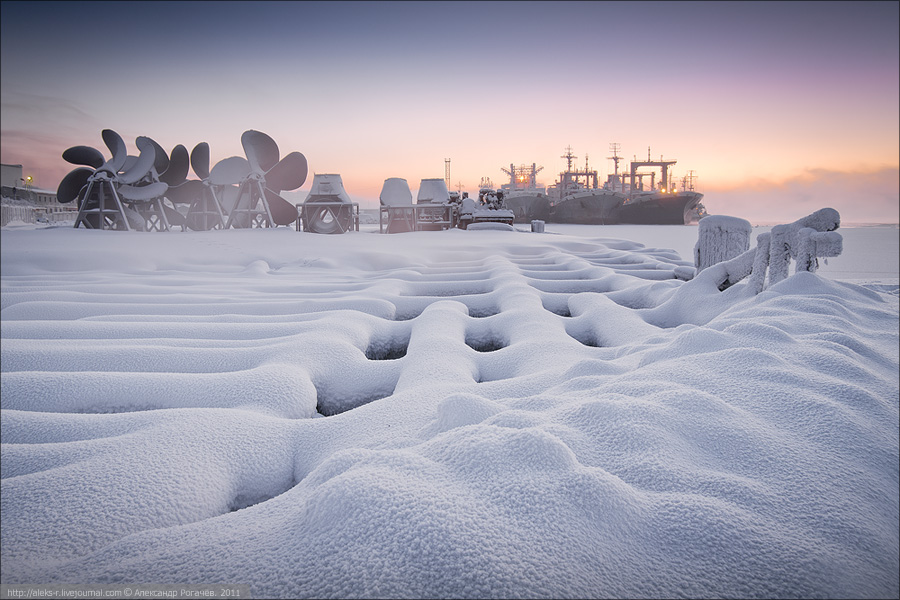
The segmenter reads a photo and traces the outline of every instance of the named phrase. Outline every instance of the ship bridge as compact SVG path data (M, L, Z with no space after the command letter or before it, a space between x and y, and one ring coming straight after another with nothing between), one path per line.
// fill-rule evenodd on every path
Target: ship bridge
M659 161L653 161L650 157L650 149L648 146L648 156L646 161L632 161L630 168L630 182L631 190L643 190L643 177L649 173L638 173L638 169L647 167L652 168L661 168L661 179L662 185L669 187L669 177L668 170L670 166L676 164L677 160L663 160L661 156ZM651 176L651 183L650 187L651 191L655 188L655 171L648 174ZM639 183L637 187L635 185L635 178L639 178Z

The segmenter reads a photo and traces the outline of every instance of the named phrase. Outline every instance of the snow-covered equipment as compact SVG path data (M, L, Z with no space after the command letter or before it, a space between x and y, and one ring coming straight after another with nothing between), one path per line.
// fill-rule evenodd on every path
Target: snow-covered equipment
M185 158L175 149L171 160L155 140L142 136L137 138L136 143L140 153L137 157L128 155L124 142L114 130L106 129L100 133L113 157L105 161L101 152L89 146L77 146L67 149L63 154L64 161L83 166L67 174L58 187L57 198L62 204L77 200L79 205L75 226L83 225L87 228L132 230L167 230L171 224L181 224L181 215L175 209L164 204L165 195L171 183L183 177Z
M450 196L445 180L440 178L429 178L420 180L420 186L417 193L416 222L417 230L441 230L455 227L457 220L456 203L451 203Z
M131 181L125 174L120 175L118 191L127 205L138 212L144 220L144 231L166 231L173 225L184 227L186 218L172 206L165 204L171 190L185 181L189 166L187 150L184 146L178 145L173 149L170 157L160 145L150 137L138 137L135 143L141 152L141 157L129 156L123 169L126 173L131 172L132 166L144 160L145 155L153 154L154 159L149 171L136 181Z
M531 231L537 233L543 233L545 230L545 222L542 220L531 220Z
M748 277L748 287L755 295L765 290L767 271L769 287L787 278L790 259L796 259L796 272L816 272L818 258L839 256L842 251L842 236L835 231L840 225L840 214L833 208L824 208L792 223L774 226L772 230L757 235L757 246L730 259L708 266L691 281L699 285L713 283L721 292ZM708 215L700 223L712 217Z
M443 179L421 179L416 204L412 204L412 194L406 179L394 177L385 180L380 197L380 232L385 233L398 233L412 231L433 231L456 227L458 216L459 194L450 194Z
M310 192L302 205L299 206L300 212L300 222L303 231L327 234L345 233L352 229L359 230L359 219L358 204L352 201L344 188L340 174L315 174Z
M281 159L278 147L274 140L264 133L249 129L242 134L241 141L246 157L229 157L216 164L209 172L209 183L224 191L219 200L229 214L224 228L271 227L294 224L298 217L297 207L279 195L281 191L298 189L305 181L308 173L307 159L300 152L293 152ZM227 193L228 186L236 186L236 192Z
M417 194L417 204L440 204L449 202L450 196L446 183L443 179L435 178L429 179L422 179Z
M64 151L61 157L69 163L81 166L67 174L58 185L57 198L60 203L69 203L77 200L79 209L75 224L76 229L82 223L86 228L131 230L132 226L143 228L143 219L134 211L126 208L117 190L120 179L120 173L128 158L127 150L123 139L114 130L106 129L101 132L102 139L113 156L107 161L100 151L88 146L73 146ZM151 157L148 164L146 161L133 165L125 175L137 181L147 173L153 162Z
M460 208L459 227L466 230L471 224L482 223L499 223L512 226L515 218L513 211L505 208L503 201L503 192L490 189L482 189L479 193L479 199L477 203L471 198L464 199Z
M379 197L380 201L380 210L379 215L380 231L384 233L396 233L416 231L416 221L415 208L412 203L412 195L407 180L399 177L393 177L385 180Z
M801 269L801 261L797 252L804 246L803 264L811 266L810 257L806 254L817 249L817 243L801 242L800 231L806 228L812 229L816 232L832 232L838 229L840 225L840 214L833 208L824 208L790 224L778 225L772 228L769 253L769 285L775 284L788 276L789 263L791 258L798 260L798 269L815 271L815 267L809 268L805 266ZM831 242L823 240L822 245L823 257L840 255L840 246L833 238ZM814 263L815 256L811 256Z
M834 231L818 231L812 228L806 227L800 229L797 233L798 241L795 259L796 263L795 272L815 272L818 268L818 257L826 258L839 256L843 249L841 235Z
M745 252L749 249L752 227L749 221L740 218L722 215L712 215L700 220L698 227L698 240L694 248L694 263L698 273L704 269L717 263L732 259Z
M217 195L216 188L210 183L209 150L208 142L200 142L192 150L189 157L190 167L201 180L184 180L176 185L170 185L168 197L175 204L183 204L188 205L187 213L185 219L185 226L193 230L202 231L226 227L226 212L222 206L220 196L224 191L220 188Z
M307 161L301 153L293 152L281 159L277 145L267 134L252 130L245 131L241 139L246 157L229 157L209 169L209 146L204 142L197 145L189 157L185 146L177 145L169 157L159 144L147 137L137 137L138 157L128 156L124 141L116 132L108 129L102 132L103 139L113 156L107 162L101 152L89 146L74 146L63 153L64 160L83 167L71 171L61 182L56 195L61 204L79 200L79 211L75 225L89 228L114 229L166 230L172 225L203 230L219 227L270 227L290 224L297 220L298 212L295 206L280 196L281 191L298 189L305 181L308 171ZM189 204L186 217L175 208L175 204ZM190 166L201 180L186 181Z

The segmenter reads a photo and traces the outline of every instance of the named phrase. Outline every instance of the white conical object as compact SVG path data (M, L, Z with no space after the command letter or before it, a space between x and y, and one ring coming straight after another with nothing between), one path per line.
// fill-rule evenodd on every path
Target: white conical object
M349 196L345 191L340 174L315 174L311 189L305 201L324 200L326 196L329 201L352 202Z
M387 206L410 206L412 203L412 195L407 180L402 178L394 177L385 180L383 186L380 196L380 204Z
M445 180L438 178L433 179L422 179L420 185L417 195L417 203L443 203L449 201L449 193Z

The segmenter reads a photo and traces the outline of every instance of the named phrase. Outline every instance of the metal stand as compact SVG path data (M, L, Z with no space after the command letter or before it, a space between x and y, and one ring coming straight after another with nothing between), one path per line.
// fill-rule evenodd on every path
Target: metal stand
M421 204L406 206L397 206L381 205L379 216L379 233L398 233L412 231L432 231L448 229L458 226L459 214L456 204Z
M334 234L339 233L345 233L351 230L359 231L359 205L355 202L342 202L312 201L296 205L300 215L297 224L297 231Z
M188 227L195 230L204 231L215 229L224 229L226 226L226 220L224 211L213 186L208 183L208 181L204 181L204 187L203 191L191 204L187 214Z
M96 178L89 182L75 222L75 228L82 224L89 229L111 229L132 231L125 212L125 208L112 182L107 178L105 173L98 173Z
M225 227L227 229L233 226L248 228L276 227L270 208L265 196L265 191L261 180L257 179L252 181L246 180L242 182L238 191L236 204L229 214ZM241 206L244 196L245 188L250 199L245 208ZM262 210L257 208L258 204L262 204ZM235 222L236 217L239 222Z
M159 197L152 200L139 202L126 203L144 219L144 231L169 231L170 225L163 204L163 198Z

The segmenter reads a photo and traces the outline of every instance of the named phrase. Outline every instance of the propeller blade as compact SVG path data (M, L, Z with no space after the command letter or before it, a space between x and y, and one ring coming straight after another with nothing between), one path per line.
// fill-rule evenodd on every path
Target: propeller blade
M64 151L62 155L63 159L72 164L90 166L97 170L104 164L105 160L101 152L89 146L74 146Z
M292 152L283 158L266 173L266 181L267 187L277 192L294 190L302 186L306 179L308 174L308 164L304 154L297 152Z
M140 155L134 165L126 172L118 176L118 181L123 184L132 184L138 182L148 174L153 167L155 162L156 154L154 143L148 138L142 136L137 138L136 142L140 151Z
M138 159L138 157L133 155L128 155L125 162L120 170L121 172L125 172L132 168Z
M249 130L242 133L241 141L246 156L253 170L260 171L264 173L271 169L279 160L279 150L274 140L264 133L253 130Z
M214 185L232 185L240 182L249 176L251 169L249 162L245 159L241 157L231 157L223 160L216 164L209 173L209 181Z
M156 141L148 137L147 138L154 146L156 153L156 158L154 162L154 167L158 176L160 175L168 169L169 165L169 159L168 155L165 151Z
M113 175L121 171L128 155L126 146L124 140L114 131L110 129L106 129L101 132L104 142L112 154L112 158L103 165L104 169L109 171Z
M299 215L297 207L276 193L268 189L265 189L265 195L273 220L276 225L288 225L295 222Z
M190 155L190 163L196 175L202 180L208 179L210 175L209 158L209 145L205 142L201 142L195 146Z
M160 180L172 186L179 185L184 182L189 170L189 156L187 150L183 145L179 144L173 148L167 169L160 173Z
M155 182L147 185L138 187L131 185L120 185L116 191L125 199L131 201L142 201L151 200L163 196L168 189L168 185L162 182Z
M67 203L71 202L77 198L91 176L95 172L91 169L82 167L72 171L65 176L58 186L57 195L58 202L63 203Z
M174 203L183 204L191 204L203 194L204 186L203 182L196 180L189 180L175 186L170 186L167 192L167 198Z

